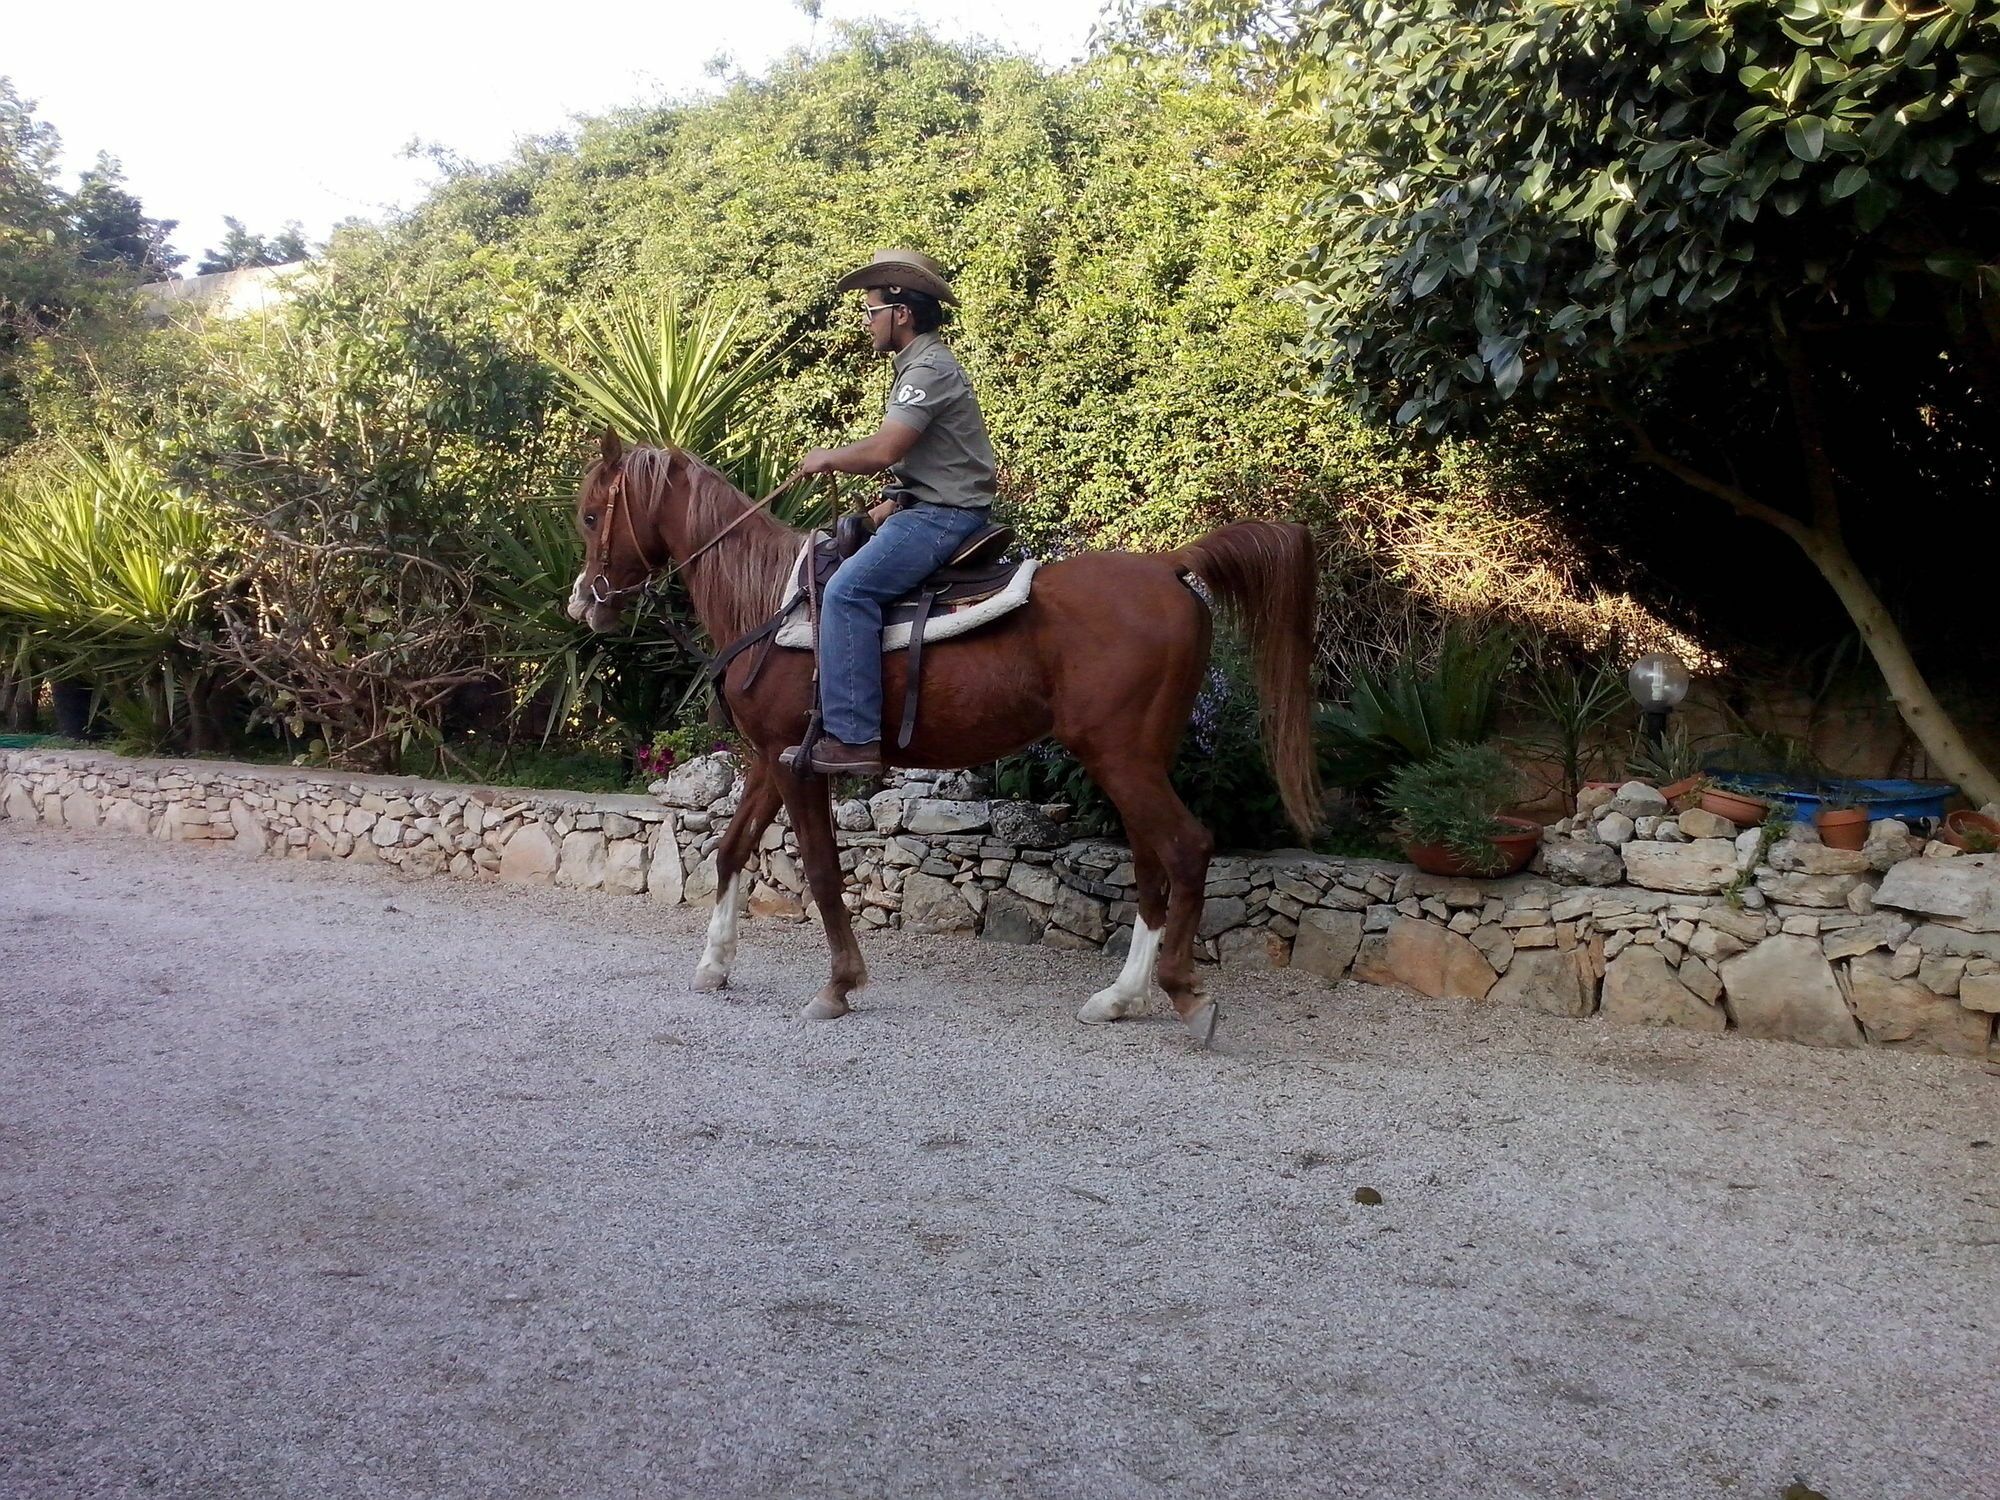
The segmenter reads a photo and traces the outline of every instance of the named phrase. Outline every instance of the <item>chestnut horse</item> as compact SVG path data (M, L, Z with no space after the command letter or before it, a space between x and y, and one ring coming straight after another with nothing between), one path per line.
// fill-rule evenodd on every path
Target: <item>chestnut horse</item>
M1189 1030L1206 1045L1219 1016L1196 982L1193 953L1213 839L1177 796L1168 776L1210 657L1210 598L1241 616L1255 654L1265 745L1289 819L1304 832L1316 825L1320 797L1310 733L1308 675L1317 571L1310 534L1300 525L1248 522L1225 526L1171 554L1087 553L1040 567L1025 606L963 636L926 645L919 721L907 752L894 749L909 653L888 653L884 667L885 748L894 764L941 769L979 766L1051 737L1074 754L1119 810L1132 851L1139 915L1122 973L1077 1012L1086 1023L1120 1019L1142 1008L1155 975ZM805 538L758 509L713 468L682 450L625 449L609 434L578 495L577 517L587 552L568 610L598 632L616 628L623 605L661 571L678 565L702 627L719 649L755 630L776 612ZM735 954L743 870L781 803L788 810L832 957L830 979L802 1012L815 1020L844 1016L867 976L845 905L826 778L790 772L778 754L801 740L814 700L810 653L777 649L751 679L753 652L737 656L718 685L750 753L740 805L717 851L717 900L693 987L708 991L726 986Z

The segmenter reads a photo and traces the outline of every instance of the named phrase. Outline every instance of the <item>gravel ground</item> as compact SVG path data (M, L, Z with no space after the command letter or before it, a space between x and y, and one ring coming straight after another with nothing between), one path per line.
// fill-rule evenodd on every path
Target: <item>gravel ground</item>
M1834 1500L2000 1496L2000 1078L1964 1062L1622 1030L1288 976L1227 976L1221 1050L1198 1055L1166 1016L1083 1029L1069 1014L1113 967L1100 957L883 935L865 939L875 982L851 1020L809 1028L791 1017L824 973L812 930L750 922L733 992L688 997L702 913L543 889L480 887L0 824L0 1493L10 1496L1588 1496L1775 1496L1801 1478Z

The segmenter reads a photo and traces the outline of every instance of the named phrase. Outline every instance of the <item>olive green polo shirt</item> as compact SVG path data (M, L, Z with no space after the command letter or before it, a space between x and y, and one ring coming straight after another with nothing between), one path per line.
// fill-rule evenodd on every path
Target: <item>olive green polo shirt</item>
M996 461L977 401L960 363L935 332L921 334L895 357L886 418L917 430L921 435L907 455L890 468L891 488L908 492L915 501L964 508L989 508L997 493Z

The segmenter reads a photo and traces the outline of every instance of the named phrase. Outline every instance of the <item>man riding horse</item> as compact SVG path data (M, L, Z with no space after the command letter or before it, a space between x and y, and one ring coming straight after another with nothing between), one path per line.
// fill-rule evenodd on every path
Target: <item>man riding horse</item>
M673 569L717 653L710 670L747 753L741 802L714 852L717 895L693 987L713 991L731 982L747 870L781 805L788 812L833 960L827 982L801 1012L815 1021L845 1017L868 978L844 898L842 858L831 815L830 777L896 765L955 769L983 765L1050 738L1074 754L1119 810L1131 848L1137 899L1126 957L1118 977L1083 1001L1077 1018L1094 1024L1142 1014L1156 985L1199 1044L1212 1040L1220 1011L1199 984L1193 960L1213 839L1176 794L1170 773L1209 660L1214 610L1231 612L1245 629L1256 667L1265 749L1291 821L1307 836L1317 824L1320 796L1309 723L1316 550L1305 527L1257 520L1227 524L1170 553L1088 552L1018 569L1029 586L978 620L926 622L941 572L983 524L994 493L994 457L966 377L936 332L951 290L936 264L910 251L885 251L839 285L863 291L873 347L895 359L887 416L878 433L851 446L808 453L803 472L890 473L879 533L831 576L819 625L826 670L784 630L796 604L795 575L816 579L807 540L749 497L697 456L678 449L629 448L608 432L576 501L585 561L570 593L571 616L608 631L660 573ZM914 622L881 633L883 603L914 590ZM893 713L902 729L885 748L882 727Z
M997 487L995 459L976 397L959 362L939 336L945 306L957 300L938 263L914 250L878 250L867 265L841 278L837 290L864 292L861 314L875 352L893 357L884 424L871 436L840 448L810 450L798 467L798 475L889 473L885 495L868 513L876 532L831 578L822 597L819 626L820 702L824 732L813 744L790 747L782 756L787 767L824 775L879 775L883 770L882 609L925 580L988 522Z

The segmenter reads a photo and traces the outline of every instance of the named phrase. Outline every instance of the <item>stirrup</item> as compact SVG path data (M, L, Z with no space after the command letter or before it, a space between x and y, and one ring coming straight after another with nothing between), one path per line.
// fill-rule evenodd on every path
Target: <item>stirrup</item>
M848 745L844 742L820 735L814 742L791 747L780 753L779 763L796 775L845 776L876 776L883 773L885 766L879 740L860 745Z

